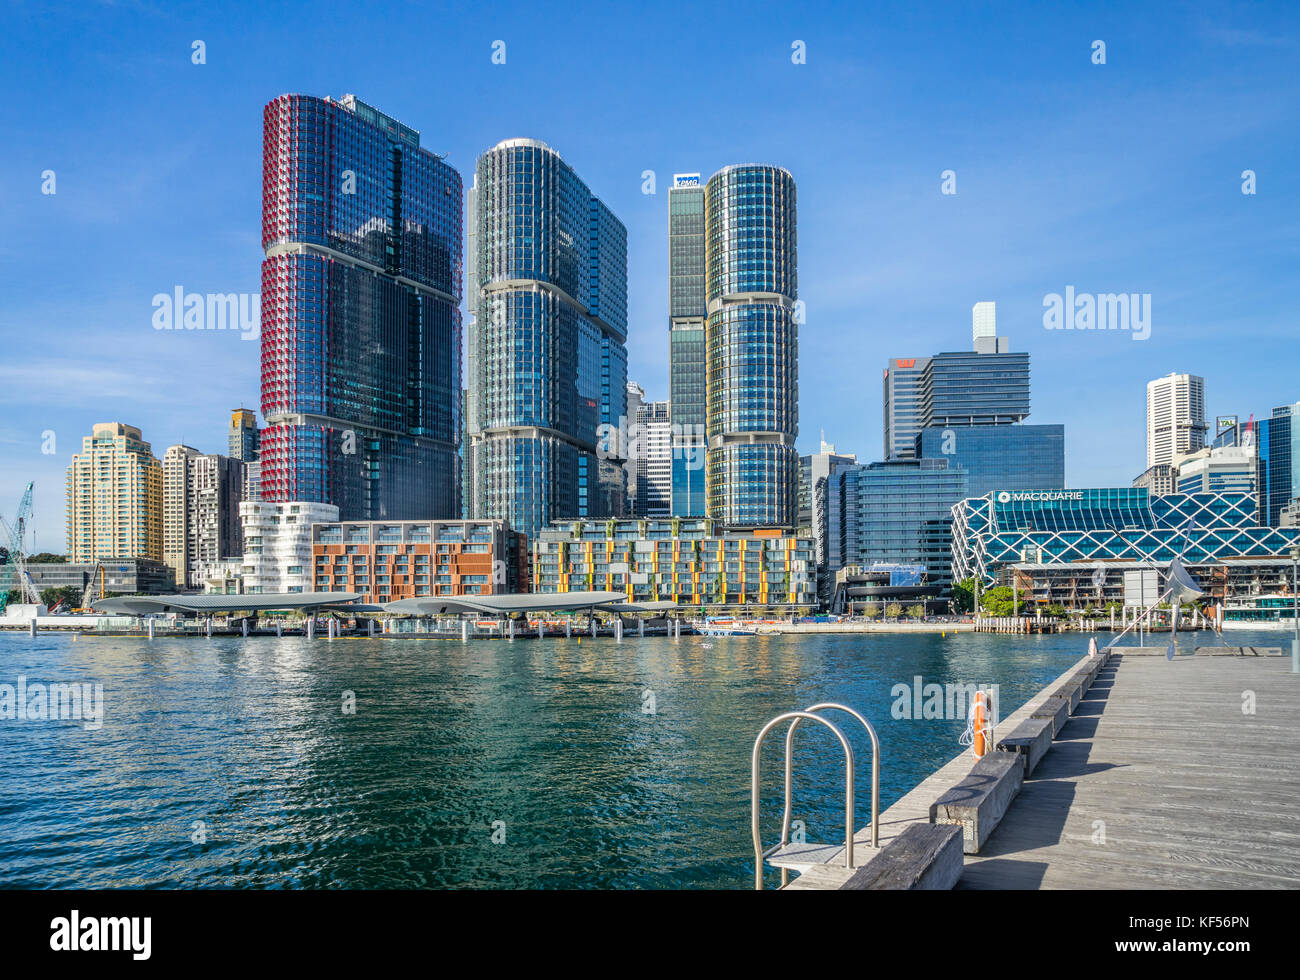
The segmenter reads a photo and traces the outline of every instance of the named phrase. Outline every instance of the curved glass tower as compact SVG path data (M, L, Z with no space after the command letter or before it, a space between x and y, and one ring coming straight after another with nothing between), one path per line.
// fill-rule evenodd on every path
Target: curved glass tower
M796 520L799 459L795 447L798 425L796 290L797 283L796 191L793 177L781 167L742 164L722 169L708 181L705 199L707 410L707 495L709 516L730 526L792 526Z
M626 425L626 229L553 149L536 139L509 139L479 157L471 199L470 311L469 423L472 490L469 517L505 520L531 537L556 518L621 516L626 493L619 453L601 451L601 425Z
M266 502L304 501L334 504L342 520L458 518L459 490L462 198L461 176L440 157L421 147L419 133L351 96L336 100L291 94L273 99L264 109L261 324L261 405L268 427L261 433L261 488Z

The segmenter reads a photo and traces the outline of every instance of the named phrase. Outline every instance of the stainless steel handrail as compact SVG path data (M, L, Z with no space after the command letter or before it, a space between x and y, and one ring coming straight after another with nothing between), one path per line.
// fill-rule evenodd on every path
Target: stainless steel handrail
M871 847L879 848L879 828L878 813L879 791L879 760L880 750L878 736L873 726L862 714L843 704L826 702L813 705L805 710L811 714L827 710L841 710L851 715L864 726L870 737L872 749ZM788 844L792 810L793 736L801 720L795 718L787 732L785 748L785 803L782 822L782 838L778 847ZM782 885L788 883L788 869L782 868Z
M767 723L756 738L752 755L751 808L751 826L755 857L755 890L763 890L764 858L783 845L784 841L775 848L764 853L761 845L759 794L762 743L770 731L783 722L792 720L796 723L804 719L815 721L830 729L838 739L845 752L846 763L845 844L845 869L853 869L854 817L854 757L852 747L840 729L830 721L815 713L794 711L782 714Z

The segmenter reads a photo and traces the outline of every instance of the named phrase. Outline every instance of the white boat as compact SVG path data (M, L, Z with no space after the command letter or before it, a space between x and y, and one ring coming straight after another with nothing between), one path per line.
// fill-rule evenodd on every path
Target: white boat
M1226 631L1233 630L1294 630L1295 624L1296 596L1274 593L1227 601L1224 605L1222 629Z
M758 631L743 621L732 619L712 618L693 622L692 626L698 634L709 636L750 636L757 635Z

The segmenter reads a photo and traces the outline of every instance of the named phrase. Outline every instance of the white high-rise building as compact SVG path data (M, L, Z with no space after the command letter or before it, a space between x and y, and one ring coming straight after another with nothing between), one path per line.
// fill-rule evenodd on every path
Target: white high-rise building
M243 566L244 592L248 594L300 593L313 591L313 563L312 524L339 521L339 507L330 504L295 501L281 502L247 501L239 507L244 530L244 559Z
M976 302L972 308L972 327L973 349L978 350L980 338L987 338L996 337L996 304L992 301Z
M637 516L654 517L672 517L672 450L670 406L668 401L652 401L641 404L636 413L636 463L637 477L635 512Z
M1196 375L1172 373L1167 376L1149 382L1147 389L1147 467L1174 463L1174 457L1193 453L1204 447L1206 438L1204 379Z

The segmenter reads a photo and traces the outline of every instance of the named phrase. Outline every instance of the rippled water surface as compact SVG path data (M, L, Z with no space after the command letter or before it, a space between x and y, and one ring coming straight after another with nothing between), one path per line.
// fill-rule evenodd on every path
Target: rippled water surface
M822 700L845 701L877 723L882 743L882 809L958 752L959 720L910 721L891 718L891 687L920 675L925 681L999 684L1003 714L1014 710L1086 651L1080 636L874 635L597 640L449 641L285 638L145 640L0 633L0 681L102 683L105 711L100 731L73 721L0 721L0 885L11 887L742 888L750 885L749 768L753 738L769 717ZM800 735L795 816L806 821L809 839L832 839L842 828L843 758L828 733ZM777 822L779 739L773 737L766 765L766 833L771 838ZM858 826L869 818L868 741L844 722L859 757ZM348 691L356 694L355 714L342 710ZM207 842L193 842L200 821Z

